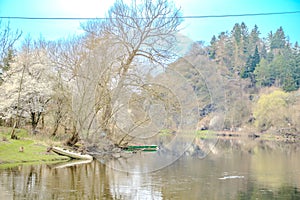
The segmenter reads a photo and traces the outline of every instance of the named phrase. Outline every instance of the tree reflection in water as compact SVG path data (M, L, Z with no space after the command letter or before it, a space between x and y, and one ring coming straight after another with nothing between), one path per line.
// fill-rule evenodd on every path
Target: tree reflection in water
M215 152L202 159L198 157L183 157L167 167L150 173L128 173L115 170L97 161L86 164L76 165L69 167L59 168L62 164L23 165L8 169L0 169L0 199L172 199L176 198L183 199L300 199L300 176L298 166L300 166L300 151L297 145L268 144L262 143L257 145L249 146L249 142L233 141L220 141L216 147ZM145 154L136 154L134 158L138 161L133 170L138 171L151 162ZM220 179L220 177L242 177L244 178Z

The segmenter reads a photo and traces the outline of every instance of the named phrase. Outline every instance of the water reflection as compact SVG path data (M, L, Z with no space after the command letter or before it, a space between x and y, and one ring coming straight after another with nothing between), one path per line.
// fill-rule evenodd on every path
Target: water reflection
M249 142L225 140L218 143L214 152L203 159L188 157L183 157L176 161L173 165L151 173L128 173L115 170L107 165L97 161L85 164L64 167L60 164L48 164L28 166L24 165L10 169L0 170L0 199L300 199L299 189L300 185L300 154L298 145L286 145L275 143L249 144ZM149 159L150 154L137 154L133 157L138 161L134 164L125 162L121 164L133 167L135 171L143 170L144 167L158 161ZM110 163L116 163L116 159Z

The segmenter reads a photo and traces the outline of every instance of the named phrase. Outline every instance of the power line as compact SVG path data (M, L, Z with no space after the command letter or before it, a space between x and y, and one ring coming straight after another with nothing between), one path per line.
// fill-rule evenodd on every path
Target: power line
M176 18L187 19L192 19L211 18L217 18L234 17L238 17L257 16L276 15L295 14L296 14L300 13L300 11L287 11L283 12L279 12L263 13L251 13L237 14L233 14L213 15L205 15L185 16L180 16ZM14 16L8 17L10 16L0 16L0 19L8 19L27 20L98 20L96 19L102 20L109 19L111 18L103 17L57 17L30 17Z
M256 16L273 15L278 15L291 14L295 14L300 13L300 11L288 11L286 12L280 12L264 13L255 13L239 14L235 14L219 15L214 15L198 16L185 16L181 18L215 18L232 17L237 17L252 16Z

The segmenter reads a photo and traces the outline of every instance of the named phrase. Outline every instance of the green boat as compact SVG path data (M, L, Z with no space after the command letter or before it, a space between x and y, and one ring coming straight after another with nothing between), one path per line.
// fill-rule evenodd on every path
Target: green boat
M129 151L149 151L147 152L152 151L156 151L158 150L158 146L156 145L132 145L134 146L130 146L124 147L124 150Z

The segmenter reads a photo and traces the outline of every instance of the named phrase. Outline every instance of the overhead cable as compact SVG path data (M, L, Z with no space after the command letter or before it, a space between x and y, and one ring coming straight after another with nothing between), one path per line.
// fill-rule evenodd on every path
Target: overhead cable
M261 13L252 13L236 14L232 14L212 15L204 15L184 16L179 16L176 18L187 19L193 19L212 18L216 18L235 17L240 17L257 16L276 15L296 14L300 14L300 11L287 11L283 12L279 12ZM105 17L33 17L15 16L0 16L0 19L7 19L26 20L98 20L104 20L109 19L111 18ZM138 19L142 19L144 18L140 18Z

